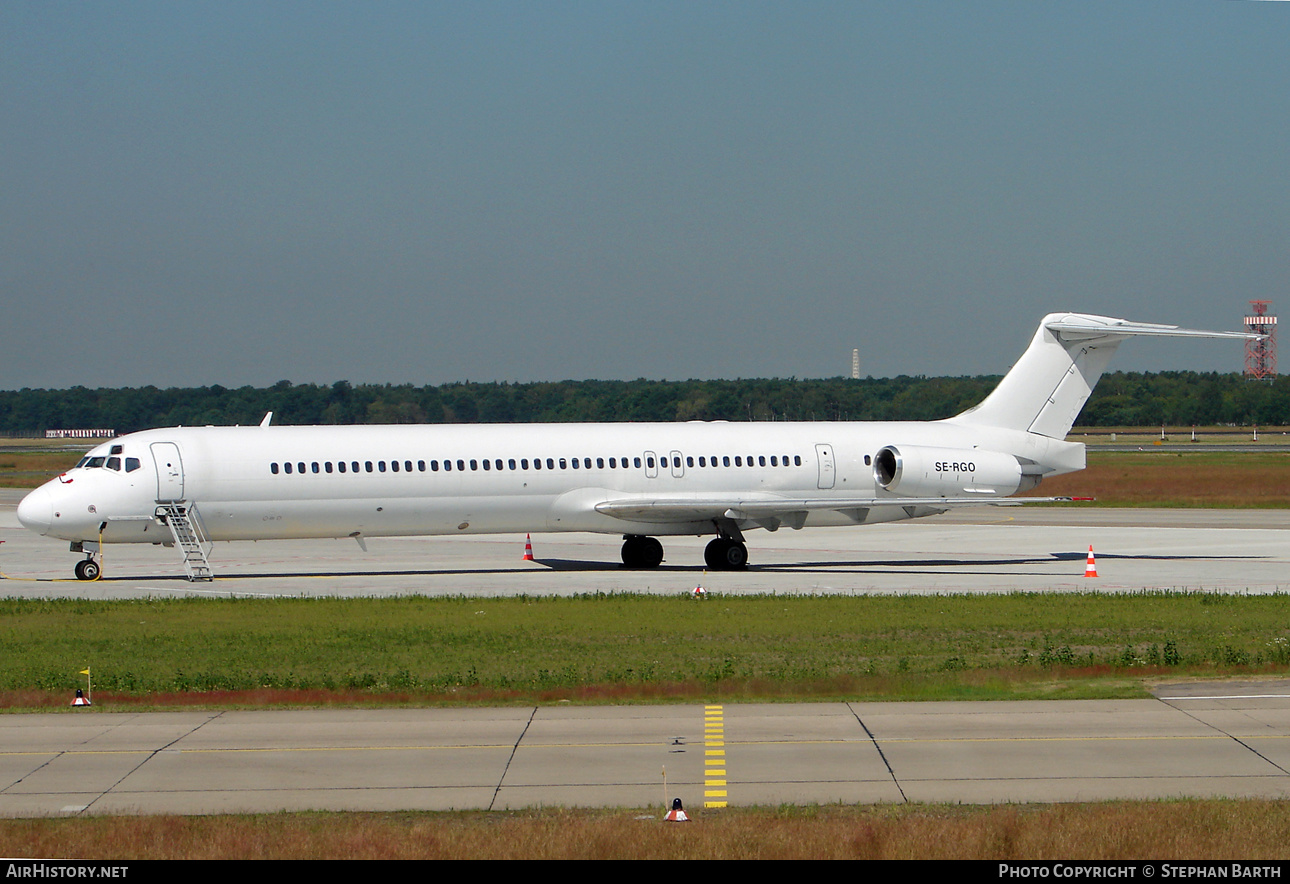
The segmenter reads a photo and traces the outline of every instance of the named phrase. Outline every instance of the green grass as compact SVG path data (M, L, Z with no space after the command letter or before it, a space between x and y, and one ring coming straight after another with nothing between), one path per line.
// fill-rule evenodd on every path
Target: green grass
M92 665L96 696L221 704L263 701L238 692L314 692L307 702L482 702L574 700L865 698L912 699L1141 696L1143 679L1286 671L1290 668L1288 597L1155 592L1123 595L1018 593L1007 595L753 597L608 595L574 597L325 599L0 600L0 688L10 706L40 705L42 693L59 703L85 679L77 672Z

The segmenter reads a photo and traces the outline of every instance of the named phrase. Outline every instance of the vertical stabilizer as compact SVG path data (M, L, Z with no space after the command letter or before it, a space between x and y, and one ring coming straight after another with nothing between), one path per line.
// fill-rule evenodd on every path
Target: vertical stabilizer
M1244 333L1184 329L1173 326L1140 323L1089 314L1055 313L1044 318L1025 352L1000 383L983 402L949 420L956 423L1020 430L1060 440L1066 436L1121 342L1127 337L1142 335L1247 339L1254 336Z

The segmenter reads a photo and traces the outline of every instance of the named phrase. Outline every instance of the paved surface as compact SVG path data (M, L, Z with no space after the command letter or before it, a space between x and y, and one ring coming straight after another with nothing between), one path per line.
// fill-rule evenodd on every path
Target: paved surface
M155 813L195 814L290 810L504 809L537 806L662 807L675 796L699 814L708 806L781 803L1036 802L1211 796L1286 798L1290 789L1290 685L1175 686L1159 699L1126 701L850 703L703 706L147 713L77 712L0 716L0 816Z
M0 582L0 596L132 598L153 595L196 594L246 595L565 594L603 591L670 593L688 591L701 582L709 592L749 593L966 592L1179 589L1255 592L1290 591L1290 510L1168 510L1089 507L980 507L915 521L870 527L748 532L751 566L744 572L704 572L702 551L708 538L664 538L666 558L662 568L631 572L620 567L619 537L587 534L536 534L532 540L537 562L523 562L524 536L482 536L367 539L368 553L351 540L242 542L216 544L210 557L217 579L212 583L188 584L175 549L132 545L107 547L102 581L82 584L70 578L77 557L62 543L20 529L13 512L21 493L0 490L0 571L9 578ZM1088 546L1094 546L1099 579L1084 579Z
M652 806L679 795L692 810L714 803L1075 801L1130 797L1290 796L1290 684L1273 682L1240 686L1174 685L1153 701L841 704L433 710L376 710L130 714L94 710L34 715L0 715L0 815L322 809L508 808L539 805ZM524 538L469 537L369 540L369 554L347 541L243 543L216 546L214 583L188 584L173 549L110 546L103 580L88 584L66 579L75 560L64 545L20 530L12 513L18 494L0 491L0 595L124 598L169 594L335 595L568 593L598 591L685 592L701 582L711 592L912 592L1193 588L1238 592L1290 591L1290 512L988 507L894 526L749 534L754 566L741 573L703 573L701 538L673 539L662 569L630 572L618 566L618 538L589 535L534 536L537 563L520 561ZM1083 578L1088 545L1096 547L1099 579Z

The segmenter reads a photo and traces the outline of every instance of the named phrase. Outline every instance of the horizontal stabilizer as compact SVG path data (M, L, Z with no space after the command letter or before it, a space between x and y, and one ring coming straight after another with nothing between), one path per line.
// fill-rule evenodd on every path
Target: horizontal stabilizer
M1059 319L1045 320L1042 326L1058 333L1064 340L1086 340L1099 337L1160 336L1194 337L1228 339L1255 339L1263 336L1257 334L1240 332L1187 329L1176 326L1135 322L1086 314L1069 314Z

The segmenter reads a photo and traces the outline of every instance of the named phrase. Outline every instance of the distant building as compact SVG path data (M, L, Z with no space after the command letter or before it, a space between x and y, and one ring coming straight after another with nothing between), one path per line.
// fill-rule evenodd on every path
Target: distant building
M113 438L117 435L115 429L98 429L47 429L44 437L48 439L69 438Z

